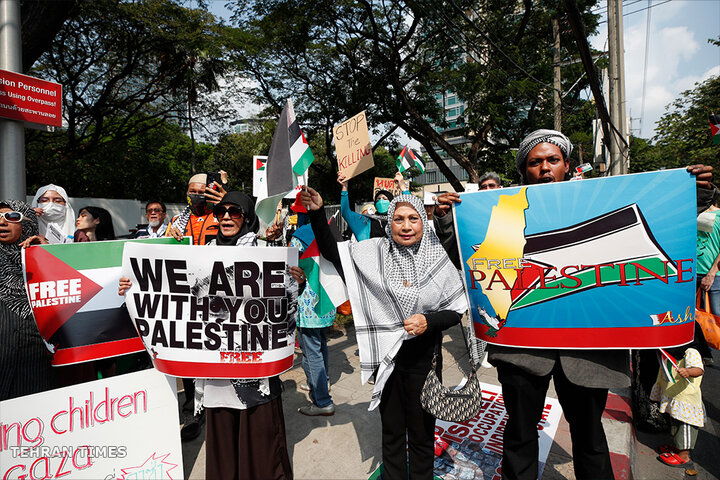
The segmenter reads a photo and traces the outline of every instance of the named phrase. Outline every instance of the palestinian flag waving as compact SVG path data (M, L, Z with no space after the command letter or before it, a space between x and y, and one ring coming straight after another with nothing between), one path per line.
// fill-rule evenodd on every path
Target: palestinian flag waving
M294 234L304 245L308 245L299 259L298 265L302 268L306 276L307 286L318 295L318 302L314 307L314 311L320 316L325 315L338 306L348 300L347 294L344 283L333 264L321 255L315 238L310 225L303 225ZM332 222L333 216L328 223Z
M396 164L399 172L404 172L410 168L416 167L420 170L421 174L425 171L424 165L413 150L407 145L403 149L399 155L396 160Z
M709 114L709 121L711 129L711 135L713 144L716 145L720 144L720 115L716 114Z
M93 242L35 246L23 250L26 290L39 331L47 344L52 346L54 353L52 365L67 365L143 351L144 347L124 305L125 298L118 295L118 282L121 275L122 255L126 241ZM147 243L180 244L172 238L158 238L133 241Z
M677 383L672 373L673 368L677 371L678 367L677 360L668 353L663 349L659 349L658 355L658 359L660 364L661 369L666 379L670 383Z
M266 176L267 198L258 199L255 210L259 218L269 225L275 216L278 202L297 186L297 177L305 174L314 157L296 119L292 102L288 99L279 119L273 138L266 165Z

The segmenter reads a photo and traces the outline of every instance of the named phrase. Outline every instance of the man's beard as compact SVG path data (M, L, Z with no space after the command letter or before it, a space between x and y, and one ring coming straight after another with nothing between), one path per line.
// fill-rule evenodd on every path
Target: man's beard
M161 223L162 222L158 219L159 220L153 220L149 221L149 227L153 228L158 227Z

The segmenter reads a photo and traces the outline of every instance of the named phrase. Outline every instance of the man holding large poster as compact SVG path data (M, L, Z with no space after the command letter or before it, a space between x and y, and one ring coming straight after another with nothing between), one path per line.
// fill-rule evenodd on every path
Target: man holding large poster
M509 418L505 429L502 474L505 479L537 479L538 442L536 425L540 418L545 396L552 376L558 397L571 429L575 473L577 478L614 478L607 443L601 422L609 388L625 387L629 385L627 350L586 350L532 349L493 345L488 347L490 362L497 367ZM518 151L516 165L526 185L565 181L569 170L569 157L573 147L569 139L559 132L550 130L538 130L524 139ZM442 217L451 203L460 201L458 194L447 194L439 198L440 207L435 214ZM711 167L689 167L690 172L698 175L698 184L707 183ZM438 226L438 236L447 238L453 236L453 231L442 218ZM545 215L553 216L554 210L546 210ZM500 331L503 326L498 323L495 330ZM565 202L583 200L567 198ZM524 257L524 248L517 257ZM510 248L509 241L502 246Z

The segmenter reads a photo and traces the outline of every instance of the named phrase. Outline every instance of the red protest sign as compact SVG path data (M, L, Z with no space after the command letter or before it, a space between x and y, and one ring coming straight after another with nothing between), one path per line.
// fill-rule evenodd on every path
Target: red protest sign
M59 84L4 70L0 70L0 117L9 119L59 127L62 126L62 88Z

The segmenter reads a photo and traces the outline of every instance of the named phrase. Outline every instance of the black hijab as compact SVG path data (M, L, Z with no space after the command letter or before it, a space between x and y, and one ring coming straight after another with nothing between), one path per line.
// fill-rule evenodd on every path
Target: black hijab
M216 240L217 245L235 245L238 239L250 232L257 233L259 229L259 221L254 209L255 205L253 199L245 193L235 191L231 191L226 194L218 204L218 206L227 205L233 205L242 209L244 213L244 221L238 233L231 237L224 236L220 228ZM222 219L218 217L218 222Z
M0 203L0 207L6 207L19 212L29 219L21 221L22 231L19 239L13 244L0 244L0 302L23 318L32 313L25 291L20 242L39 233L37 216L32 208L26 203L14 200L8 200Z

